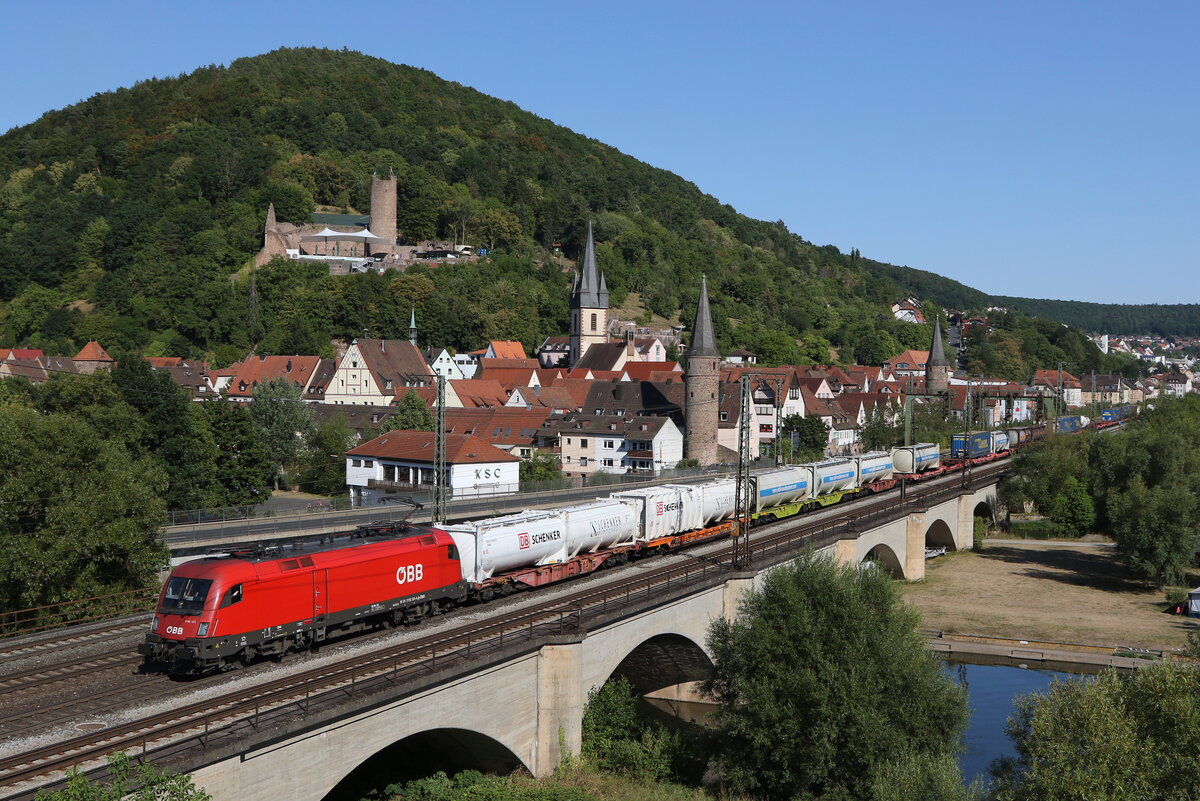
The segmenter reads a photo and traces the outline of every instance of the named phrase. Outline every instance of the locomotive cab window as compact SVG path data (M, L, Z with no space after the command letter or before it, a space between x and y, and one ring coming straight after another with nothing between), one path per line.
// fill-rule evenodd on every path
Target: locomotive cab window
M162 600L161 611L165 613L188 614L197 614L202 612L212 584L212 580L181 577L176 576L169 579Z
M219 607L224 608L241 601L243 597L243 584L236 584L226 592Z

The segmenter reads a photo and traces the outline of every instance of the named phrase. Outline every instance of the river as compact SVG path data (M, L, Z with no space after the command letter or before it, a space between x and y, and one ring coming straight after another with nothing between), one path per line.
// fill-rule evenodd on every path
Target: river
M997 758L1016 755L1012 743L1004 731L1006 720L1015 711L1015 697L1048 688L1055 677L1064 680L1086 673L1097 672L1093 666L1067 665L1051 669L1035 662L1022 663L1017 660L1006 660L999 664L994 660L966 660L957 657L948 661L948 667L967 685L970 717L965 735L965 750L959 759L964 777L968 782L978 777L987 782L989 765Z

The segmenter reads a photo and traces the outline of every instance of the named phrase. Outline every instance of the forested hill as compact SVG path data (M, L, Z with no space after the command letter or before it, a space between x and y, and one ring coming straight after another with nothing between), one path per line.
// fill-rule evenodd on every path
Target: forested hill
M1090 302L990 295L954 280L927 271L864 260L864 266L874 274L888 279L907 294L932 301L946 308L972 310L995 306L1004 307L1022 314L1059 322L1085 331L1102 333L1200 336L1200 304L1106 304Z
M422 343L474 349L488 339L517 339L529 346L567 329L570 274L549 252L556 242L575 257L589 217L595 220L598 256L617 307L633 292L650 313L689 322L702 273L707 273L720 344L749 347L770 363L831 360L876 362L929 341L928 328L896 323L884 306L905 294L891 280L864 269L859 254L815 246L778 224L749 219L680 178L506 103L423 71L346 51L292 48L101 94L0 136L0 346L19 344L65 354L94 338L115 354L202 356L223 364L248 352L331 353L331 339L359 336L406 337L410 309L416 309ZM495 259L397 274L330 277L317 265L278 261L259 271L251 289L248 266L261 244L264 213L272 202L281 221L306 222L315 208L367 212L370 174L391 170L399 177L398 226L406 241L443 237L493 248ZM1081 347L1077 332L1042 340L1037 362Z

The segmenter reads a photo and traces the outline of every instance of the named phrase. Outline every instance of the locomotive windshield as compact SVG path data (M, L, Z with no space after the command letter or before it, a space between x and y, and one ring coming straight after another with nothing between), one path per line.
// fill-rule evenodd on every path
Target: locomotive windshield
M198 614L203 611L205 602L212 584L212 580L181 577L171 577L167 583L160 610L164 613L189 614Z

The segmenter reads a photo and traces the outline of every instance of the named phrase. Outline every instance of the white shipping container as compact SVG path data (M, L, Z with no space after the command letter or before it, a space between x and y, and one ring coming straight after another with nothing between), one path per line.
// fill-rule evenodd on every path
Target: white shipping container
M857 476L854 463L846 459L828 459L812 464L815 495L824 495L837 491L854 487Z
M701 526L708 526L732 517L736 507L736 482L731 480L720 480L702 483L698 487L702 497L701 509Z
M857 468L857 477L856 486L861 486L866 483L877 481L884 481L891 478L894 472L893 461L889 453L881 451L874 451L851 457Z
M777 506L797 500L806 500L812 497L812 475L810 466L801 465L764 471L751 479L755 487L756 511Z
M898 447L892 450L891 457L893 461L895 471L899 473L910 474L936 469L940 466L940 452L938 446L932 443L919 443L914 445Z
M566 517L566 548L568 557L632 543L636 539L638 527L634 511L629 505L614 500L605 500L567 508L563 510Z
M459 551L464 580L475 584L496 574L519 568L557 563L566 559L565 515L560 511L538 511L526 510L513 515L448 527L444 529L454 540Z
M630 504L634 508L641 528L640 539L650 540L673 535L699 527L698 522L700 513L698 500L685 495L678 486L661 486L615 493L610 498Z

